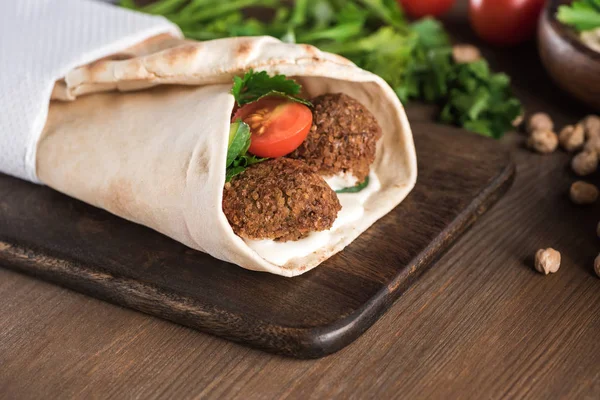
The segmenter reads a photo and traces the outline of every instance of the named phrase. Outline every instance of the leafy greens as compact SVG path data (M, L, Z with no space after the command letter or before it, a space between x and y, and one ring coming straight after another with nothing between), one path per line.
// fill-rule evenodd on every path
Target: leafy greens
M239 119L230 125L229 141L226 162L226 182L229 182L232 178L245 170L249 166L266 160L266 158L260 158L247 153L251 143L250 138L251 136L250 127L245 123Z
M296 96L300 93L301 86L293 80L281 75L269 76L265 71L257 72L250 70L242 77L235 76L232 89L232 93L239 107L240 106L257 101L264 97L271 96L281 96L294 101L310 106L313 104Z
M557 14L557 19L564 24L572 27L580 32L600 28L600 0L579 0L567 5L563 5L559 6Z
M497 138L502 137L501 133L510 130L512 126L512 120L505 117L510 116L516 118L521 112L521 104L517 99L511 96L509 89L509 76L499 73L491 73L487 63L481 60L472 63L462 64L456 64L449 72L447 77L448 99L441 113L441 120L445 122L457 122L462 126L471 131L487 136Z
M231 92L238 106L242 106L259 100L268 96L281 96L294 101L310 106L313 104L296 96L301 92L301 85L283 75L269 76L265 71L257 72L250 70L242 77L235 76L233 86ZM242 172L248 167L252 165L266 160L268 158L260 158L248 153L248 150L251 144L251 133L249 125L244 122L240 119L238 119L230 125L230 129L226 162L226 182L228 182L235 176Z
M234 0L226 2L219 0L163 0L138 8L132 0L121 0L122 6L153 14L164 15L179 26L187 37L199 40L236 36L270 35L287 42L309 43L323 50L342 55L386 80L402 101L418 100L438 104L443 111L440 118L444 122L458 125L487 136L500 137L510 128L510 124L521 112L520 104L510 91L510 83L507 75L490 73L486 61L480 61L476 65L458 64L453 60L451 43L441 24L433 19L425 19L412 23L406 20L396 0L297 0L293 3L281 0ZM280 78L261 74L237 79L233 88L239 105L256 100L262 96L270 94L280 95L302 102L295 96L299 93L294 86ZM268 8L272 17L267 23L250 16L256 7ZM597 4L600 0L584 0L575 3ZM272 91L267 93L265 87Z

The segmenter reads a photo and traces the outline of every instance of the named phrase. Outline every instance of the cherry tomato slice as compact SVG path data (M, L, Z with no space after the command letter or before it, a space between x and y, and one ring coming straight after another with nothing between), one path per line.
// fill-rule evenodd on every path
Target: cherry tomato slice
M231 120L241 119L250 126L251 134L251 144L248 152L260 157L280 157L290 153L300 146L307 136L312 124L312 111L305 105L280 97L267 97L256 102L245 105L238 109Z

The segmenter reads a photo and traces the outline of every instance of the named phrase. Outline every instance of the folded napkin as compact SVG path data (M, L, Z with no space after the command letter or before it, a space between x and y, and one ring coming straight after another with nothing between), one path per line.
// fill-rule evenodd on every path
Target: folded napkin
M50 98L55 82L77 67L118 52L156 35L165 33L180 37L180 30L164 18L142 14L95 1L83 0L9 0L0 2L0 108L2 112L0 118L0 172L39 183L36 173L36 151L39 138L46 122Z

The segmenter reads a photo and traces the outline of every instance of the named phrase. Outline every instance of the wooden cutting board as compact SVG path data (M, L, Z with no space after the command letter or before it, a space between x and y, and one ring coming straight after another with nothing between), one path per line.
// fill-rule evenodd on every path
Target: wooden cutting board
M514 175L514 167L506 150L497 142L445 126L422 122L413 124L418 157L419 173L417 186L404 202L363 234L343 251L308 273L293 279L248 271L188 248L149 229L129 222L44 187L34 185L0 174L0 264L98 298L268 351L303 358L317 358L336 351L352 342L373 324L393 302L422 273L483 213L508 189Z

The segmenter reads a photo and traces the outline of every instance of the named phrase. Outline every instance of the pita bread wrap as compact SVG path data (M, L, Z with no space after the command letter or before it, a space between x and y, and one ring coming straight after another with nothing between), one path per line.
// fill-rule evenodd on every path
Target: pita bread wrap
M150 227L190 247L251 270L264 271L285 276L295 276L307 271L341 250L376 221L400 203L414 186L416 179L416 159L410 128L403 108L392 89L378 76L362 70L344 58L322 52L309 45L286 44L270 37L233 38L202 42L193 42L160 35L121 54L72 70L55 87L51 104L48 119L37 150L37 174L42 182L57 190L134 222ZM380 180L381 189L370 196L364 205L364 216L349 226L343 226L331 232L316 251L306 256L291 259L282 265L276 265L262 258L234 233L221 209L230 120L234 99L230 92L233 77L251 69L292 77L303 85L304 94L310 97L326 93L343 92L357 99L375 115L383 131L372 168Z

